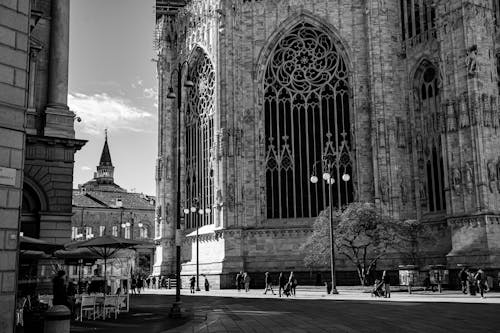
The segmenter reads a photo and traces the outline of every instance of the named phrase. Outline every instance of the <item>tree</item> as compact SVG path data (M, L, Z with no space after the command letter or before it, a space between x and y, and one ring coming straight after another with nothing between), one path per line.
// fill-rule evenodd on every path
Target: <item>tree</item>
M417 230L415 224L396 220L389 216L384 214L371 203L364 203L356 202L348 205L341 211L334 211L334 236L336 253L341 255L348 259L356 268L361 284L366 285L368 276L376 266L378 260L384 256L391 249L398 250L404 248L412 238L409 232ZM313 233L302 248L307 254L304 260L308 267L324 266L329 263L330 255L330 244L329 227L330 219L328 207L317 218L313 227Z

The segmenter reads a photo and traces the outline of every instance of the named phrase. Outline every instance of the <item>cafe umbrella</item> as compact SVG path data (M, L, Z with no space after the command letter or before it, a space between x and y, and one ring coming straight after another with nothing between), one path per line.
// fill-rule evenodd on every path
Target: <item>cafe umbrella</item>
M20 250L22 255L25 251L28 253L32 253L35 251L47 253L49 254L57 250L65 248L63 245L50 243L46 241L22 235L23 236L19 236Z
M119 251L123 249L133 248L134 247L141 244L141 242L139 242L127 239L116 237L109 235L105 235L105 236L93 238L85 241L79 242L76 247L79 248L88 248L91 252L95 254L104 260L104 273L105 289L107 286L106 274L107 266L107 260L115 255Z

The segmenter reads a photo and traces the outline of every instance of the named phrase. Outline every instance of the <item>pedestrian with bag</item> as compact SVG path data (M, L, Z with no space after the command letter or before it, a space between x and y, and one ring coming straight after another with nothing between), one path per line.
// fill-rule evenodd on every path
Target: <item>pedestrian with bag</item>
M250 283L251 279L248 273L246 271L244 274L243 283L244 281L245 292L248 292L249 291Z
M474 277L476 281L478 290L479 290L482 299L483 297L484 299L484 292L488 287L487 288L486 277L484 271L480 268L479 268Z

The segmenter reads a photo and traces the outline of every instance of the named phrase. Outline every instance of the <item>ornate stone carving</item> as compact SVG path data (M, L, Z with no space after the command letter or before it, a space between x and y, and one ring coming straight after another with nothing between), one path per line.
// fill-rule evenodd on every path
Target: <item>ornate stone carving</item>
M490 99L488 95L487 94L483 94L481 98L481 108L483 115L483 120L484 126L488 127L492 126L492 115L491 110Z
M216 200L215 202L217 206L217 208L221 208L222 207L224 203L223 198L222 191L221 189L217 189L216 192Z
M455 166L452 170L452 174L451 181L453 190L455 194L456 195L460 196L461 195L462 177L460 169L456 167Z
M427 200L427 190L425 182L421 180L419 180L418 185L418 189L420 202L421 206L426 206Z
M396 133L397 143L399 148L405 148L406 146L406 127L401 117L397 117L396 120Z
M406 177L400 177L401 179L400 184L401 200L402 204L407 204L409 200L408 181Z
M465 187L468 193L471 194L473 190L474 180L473 176L473 172L472 168L471 163L466 163L465 169L464 172L465 173L464 180Z
M454 103L453 101L448 100L446 104L447 122L447 130L448 132L452 132L457 130L457 120L455 112Z
M479 71L479 66L477 60L478 54L478 50L477 45L472 45L467 51L467 56L465 60L467 68L467 71L470 76L475 76Z
M382 177L379 184L380 197L382 201L382 202L387 203L389 202L389 184L386 178L384 177Z
M172 178L172 172L171 159L168 155L165 159L165 163L166 179L171 180ZM161 172L163 173L163 169Z
M379 146L382 148L386 147L385 146L385 130L384 121L382 120L378 120L378 132Z
M470 121L469 117L468 108L467 98L466 94L464 94L460 97L459 104L459 111L460 127L462 128L469 127L470 125Z
M489 187L491 192L493 193L495 189L495 185L497 178L497 172L494 161L490 160L487 164L487 172Z
M161 205L157 205L156 208L156 213L155 211L157 221L160 222L162 215L162 207Z

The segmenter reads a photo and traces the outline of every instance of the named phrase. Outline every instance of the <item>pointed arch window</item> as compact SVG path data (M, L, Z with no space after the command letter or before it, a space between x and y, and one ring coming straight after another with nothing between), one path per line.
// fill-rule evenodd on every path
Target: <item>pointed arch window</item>
M191 61L189 75L195 86L188 91L186 115L186 196L187 202L192 202L196 199L205 214L187 214L186 219L186 228L193 228L213 223L212 212L214 191L212 163L211 158L214 136L215 74L213 65L208 56L201 48L197 48Z
M446 204L444 188L444 174L445 174L442 150L441 134L443 126L443 120L439 111L440 103L438 79L438 72L433 66L428 66L420 71L421 75L417 80L418 98L419 105L416 108L416 116L418 124L417 143L417 147L419 158L420 172L420 176L425 187L421 189L420 201L422 205L429 212L436 212L446 210Z
M322 30L308 23L303 22L297 25L277 43L271 55L266 69L264 81L265 147L267 218L305 218L317 216L329 203L328 189L325 183L311 184L309 181L315 162L322 160L322 155L330 144L339 161L333 176L337 180L333 187L333 195L334 205L345 204L354 200L352 182L342 183L341 178L344 173L352 174L350 119L350 104L348 72L344 58L337 48L338 44L333 38Z

